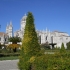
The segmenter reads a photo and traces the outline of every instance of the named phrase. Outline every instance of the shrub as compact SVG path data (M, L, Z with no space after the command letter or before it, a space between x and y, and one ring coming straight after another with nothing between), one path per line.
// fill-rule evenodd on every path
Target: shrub
M48 43L47 41L46 43L44 43L40 45L42 49L43 47L45 50L50 49L51 49L49 44Z
M70 42L69 42L65 45L67 45L67 49L70 50Z
M20 57L18 65L20 70L31 70L31 65L30 60L31 60L33 59L30 57L35 56L39 53L40 49L40 46L38 42L37 34L36 33L34 24L34 20L33 16L31 12L29 12L27 16L25 29L24 36L22 43L21 54L20 52ZM30 59L30 58L31 58L32 59Z
M17 53L0 53L0 57L4 57L11 56L19 56L21 54Z
M7 47L7 49L10 49L10 52L12 48L15 53L18 47L19 48L22 46L18 44L9 44Z
M70 68L70 59L69 61L70 57L66 57L68 56L64 54L63 55L59 53L56 54L44 55L43 55L35 58L35 60L32 65L32 69L35 70L69 70Z
M62 43L60 51L60 53L65 53L66 51L64 45L64 43Z

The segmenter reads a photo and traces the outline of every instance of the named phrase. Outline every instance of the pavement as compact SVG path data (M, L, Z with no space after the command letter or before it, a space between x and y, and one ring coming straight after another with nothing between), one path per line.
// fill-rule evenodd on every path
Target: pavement
M2 60L4 61L0 61L0 70L20 70L18 69L18 65L17 65L19 60Z

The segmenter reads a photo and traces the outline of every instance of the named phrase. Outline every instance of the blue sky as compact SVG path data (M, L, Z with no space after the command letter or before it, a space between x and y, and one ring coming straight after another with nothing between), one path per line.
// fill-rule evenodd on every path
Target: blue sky
M29 11L33 13L34 16L36 29L41 30L45 30L46 28L50 30L51 31L55 31L55 30L63 32L67 32L70 36L70 0L0 0L0 23L1 27L0 30L1 32L5 32L7 23L9 23L11 20L13 25L13 30L15 31L20 29L20 21L22 17L23 17L26 12L26 15L28 11L29 13Z

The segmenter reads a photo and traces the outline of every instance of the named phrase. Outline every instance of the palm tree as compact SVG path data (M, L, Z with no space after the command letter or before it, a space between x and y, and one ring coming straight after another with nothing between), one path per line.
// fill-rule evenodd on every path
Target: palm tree
M21 38L19 37L10 37L8 40L8 41L14 43L12 44L17 44L17 42L21 42Z

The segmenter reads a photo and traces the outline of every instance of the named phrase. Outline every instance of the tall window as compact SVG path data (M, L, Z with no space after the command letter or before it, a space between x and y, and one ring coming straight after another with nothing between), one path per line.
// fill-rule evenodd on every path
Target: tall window
M0 40L1 42L1 38L0 36Z
M46 39L47 41L47 37L46 35Z
M5 40L6 42L6 37Z
M41 43L41 36L39 36L39 40L38 38L40 45Z
M53 44L53 36L51 36L51 41Z

